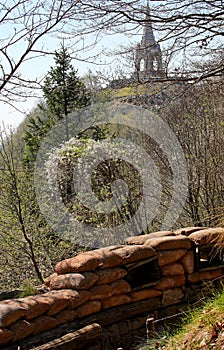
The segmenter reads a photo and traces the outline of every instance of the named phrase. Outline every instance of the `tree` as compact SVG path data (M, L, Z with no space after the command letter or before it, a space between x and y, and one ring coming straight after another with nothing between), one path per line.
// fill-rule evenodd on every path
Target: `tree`
M55 52L55 66L51 68L47 74L42 88L45 101L45 103L40 103L34 113L30 117L26 132L24 138L26 144L25 153L25 162L34 161L41 141L48 131L52 127L61 119L65 119L65 129L67 141L69 138L68 116L71 112L86 106L90 104L91 96L77 75L77 70L75 70L71 63L71 57L69 54L67 49L62 45L60 52Z
M74 252L77 248L69 242L64 241L47 224L40 212L36 198L32 174L32 169L23 166L21 153L21 149L16 140L13 132L7 129L2 129L0 133L0 179L1 183L0 198L0 244L1 248L0 263L0 290L7 290L20 287L26 279L36 285L43 282L44 278L48 275L53 272L54 266L57 261L66 257L74 255Z
M69 138L69 133L67 121L68 114L76 110L86 106L90 103L90 93L86 90L85 86L82 82L77 75L77 70L75 70L71 63L72 59L67 50L62 44L60 52L55 52L54 61L55 59L55 67L51 67L51 68L46 77L42 88L44 97L49 111L57 121L58 120L65 118L66 131L67 139Z
M78 0L74 1L56 0L52 3L39 0L14 0L9 4L5 2L0 4L1 15L0 20L1 32L3 33L0 46L1 66L0 83L1 101L14 105L14 101L35 93L40 87L40 81L39 77L31 79L21 74L20 67L32 59L43 58L44 55L52 53L47 47L45 40L47 36L56 36L60 35L71 40L71 47L75 47L77 60L100 64L96 59L96 52L83 57L81 55L95 47L96 43L100 41L105 34L114 34L121 33L134 36L139 33L145 20L145 1L139 0L122 1L118 0L110 0L103 2L96 1L85 2ZM169 1L150 2L151 12L151 22L158 35L158 41L165 44L164 49L167 53L167 60L169 72L169 79L182 79L190 81L195 81L208 77L223 74L223 2L219 0L196 1L186 0L169 0ZM193 67L191 63L194 56L199 63L201 55L206 63L203 67ZM179 70L178 78L175 69ZM32 87L28 92L27 87Z
M163 112L164 117L177 135L184 151L187 162L188 170L188 196L185 208L185 217L191 218L191 224L198 226L207 226L217 224L216 215L220 208L224 208L223 194L224 189L223 185L224 181L223 174L223 156L224 152L222 138L223 140L223 110L224 106L223 92L221 86L211 85L210 83L203 82L202 86L195 86L193 91L188 91L182 97L177 100L172 102Z

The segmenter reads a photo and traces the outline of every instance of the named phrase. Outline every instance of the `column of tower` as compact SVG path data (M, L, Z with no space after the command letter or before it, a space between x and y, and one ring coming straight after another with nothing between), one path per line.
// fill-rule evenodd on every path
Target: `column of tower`
M152 26L152 22L151 20L149 3L147 2L145 19L144 23L143 34L141 42L137 44L136 52L135 57L135 65L136 73L137 77L141 80L146 80L152 77L158 77L163 75L162 58L162 53L160 47L160 45L156 42ZM143 61L143 70L141 64Z

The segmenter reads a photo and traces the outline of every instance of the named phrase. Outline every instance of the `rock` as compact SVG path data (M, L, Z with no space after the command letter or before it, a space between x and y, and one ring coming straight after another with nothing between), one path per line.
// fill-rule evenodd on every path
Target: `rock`
M195 272L193 273L188 275L187 278L190 283L197 283L204 280L213 280L217 278L223 276L222 269L213 269L215 270L203 271L199 272Z
M98 300L105 299L113 295L113 289L110 285L104 284L99 285L94 286L89 290L90 294L90 300Z
M11 341L13 339L14 335L14 334L11 330L3 328L4 329L0 329L0 345L4 345Z
M162 266L170 264L175 262L182 258L186 253L188 251L185 249L175 249L177 250L173 250L161 251L157 253L158 261L159 266Z
M184 274L184 269L182 264L178 263L175 263L167 265L161 267L162 275L165 276L182 275Z
M13 342L18 341L22 339L23 339L28 336L34 332L34 325L29 322L25 320L20 320L10 326L9 328L14 334L13 338Z
M72 258L66 259L58 263L55 268L55 272L57 272L57 274L65 274L73 272L82 272L95 270L95 268L99 265L101 261L100 259L94 251L89 252L79 253L76 257Z
M185 277L184 275L180 275L178 276L166 277L162 277L161 281L153 287L156 289L159 290L164 290L177 287L183 286L185 283Z
M49 284L49 288L52 290L70 289L85 290L90 288L97 282L98 278L98 277L95 273L91 272L83 272L82 274L78 273L74 273L59 275L52 277Z
M129 296L125 295L116 295L106 299L102 300L102 309L108 309L108 308L124 304L126 304L131 302L131 298Z
M161 295L161 292L159 290L151 289L144 289L142 290L136 291L129 294L129 295L131 298L132 302L134 302L146 299L154 298Z
M124 294L131 291L131 287L130 287L129 283L124 280L120 279L122 280L118 280L112 283L111 285L113 292L113 294L117 295L118 294Z
M174 231L175 234L177 235L181 234L187 236L188 236L192 233L196 231L202 230L207 228L205 227L187 227L185 228L181 228Z
M175 234L171 231L158 231L153 233L142 235L130 237L129 236L126 240L126 244L131 245L141 245L143 244L149 239L161 237L168 236L174 236Z
M215 242L220 236L224 235L224 228L217 227L219 228L210 228L198 231L193 233L189 235L189 238L193 240L197 245L206 245L212 242Z
M180 303L182 300L184 296L184 295L181 288L173 288L175 289L170 289L166 290L163 292L162 305L163 306L174 305L172 304Z
M98 277L96 284L109 284L113 282L122 278L127 275L127 271L123 269L118 267L115 267L111 269L99 270L95 271L95 273Z
M84 317L88 315L93 314L100 311L101 309L101 302L99 301L88 301L88 302L77 308L76 311L77 317L82 318L80 317Z
M159 238L151 239L148 240L143 244L147 246L148 245L158 251L162 250L179 249L191 249L192 245L192 243L190 239L188 237L179 235L177 236L172 237L168 236Z
M23 299L17 299L15 300L9 300L0 302L0 328L9 326L10 325L15 322L19 319L27 315L27 310L24 306L22 300Z
M188 274L192 274L194 270L194 264L195 258L194 253L193 251L189 251L179 260L182 265L183 265L184 269Z

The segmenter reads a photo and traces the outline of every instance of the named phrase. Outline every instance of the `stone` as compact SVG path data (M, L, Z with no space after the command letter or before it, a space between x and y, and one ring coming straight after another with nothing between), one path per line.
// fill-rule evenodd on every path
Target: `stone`
M184 269L182 264L178 263L172 263L174 264L169 264L161 267L161 271L163 276L169 276L180 275L184 274Z
M175 262L182 258L186 253L188 251L185 249L175 249L177 250L173 250L161 251L157 253L158 261L159 266L162 266L170 264Z
M11 330L3 328L1 329L0 330L0 345L4 345L10 342L13 338L14 334Z
M166 277L162 277L161 281L153 287L156 289L159 290L164 290L172 288L181 287L179 286L184 286L185 282L185 277L184 275L180 275L178 276Z
M184 296L183 292L181 288L173 288L175 289L170 289L166 290L163 292L162 305L163 306L174 305L172 304L180 303L182 300Z
M141 245L143 244L149 239L161 237L168 236L175 236L175 234L171 231L158 231L153 233L142 235L130 237L129 236L126 240L126 244L131 245Z
M14 342L23 339L28 336L34 332L34 325L29 322L25 320L20 320L10 326L9 328L13 333L14 334L13 339L12 341Z
M129 283L124 280L120 279L122 280L118 280L112 283L111 285L113 292L113 294L117 295L118 294L124 294L131 291L131 287Z
M64 310L55 315L55 317L59 324L65 324L73 321L77 316L77 314L75 310L70 310L72 309L68 310L67 309L65 310Z
M184 269L188 274L192 274L194 270L194 268L195 256L193 251L189 251L179 260L182 265L183 265Z
M88 301L88 302L77 308L76 311L77 317L80 318L84 317L88 315L93 314L100 311L101 309L101 302L99 301Z
M6 327L17 321L19 319L27 315L27 309L24 307L22 299L17 299L15 300L11 300L0 302L0 327Z
M188 237L184 236L178 235L176 236L169 236L152 239L147 240L147 241L143 244L147 246L148 245L158 251L162 250L181 249L191 249L192 245L192 244L191 240Z
M98 300L105 299L113 295L113 290L112 286L106 284L103 284L94 286L89 290L90 294L90 300Z
M213 280L217 278L223 276L222 269L215 269L213 270L212 270L196 272L193 273L188 275L187 278L190 283L197 283L204 280Z
M115 295L107 299L102 300L102 309L108 309L108 308L124 304L127 304L131 302L131 298L129 296L122 294L124 295Z
M216 241L220 236L224 235L224 228L216 227L218 228L210 228L198 231L195 232L189 235L189 238L194 241L197 245L206 245L213 242L217 242Z
M50 330L57 327L59 324L59 323L56 318L51 317L43 315L38 317L31 322L31 326L32 325L34 330L33 334L38 334L48 330Z
M96 270L95 273L98 277L96 284L109 284L113 282L122 278L127 275L127 271L119 267L114 267L114 268L102 270Z
M95 273L91 272L83 272L82 274L80 273L73 273L54 276L50 281L49 286L50 289L53 290L69 289L86 290L90 288L97 282L98 278L98 277Z
M207 228L205 227L196 227L192 226L194 227L187 227L178 229L173 232L177 235L183 234L182 235L188 236L192 233L196 231L202 230Z
M99 265L101 261L99 257L93 252L95 251L93 251L89 252L79 253L76 257L72 258L66 259L58 263L55 268L55 272L58 274L65 274L73 272L82 272L95 270L95 268Z
M161 295L161 291L153 289L142 289L144 290L135 291L129 294L129 295L131 298L132 302L134 302L146 299L154 298Z

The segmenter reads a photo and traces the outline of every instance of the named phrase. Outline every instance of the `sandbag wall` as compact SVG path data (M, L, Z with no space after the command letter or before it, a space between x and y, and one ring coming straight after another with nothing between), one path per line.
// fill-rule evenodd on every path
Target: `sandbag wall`
M74 257L60 262L55 266L55 273L45 280L45 284L48 289L48 293L17 299L0 301L0 346L14 344L22 346L23 339L32 336L57 328L63 324L68 324L77 321L77 325L85 324L84 320L93 320L112 332L111 339L116 342L111 347L124 347L133 340L134 333L130 334L133 327L128 319L139 319L139 327L144 327L144 320L141 315L150 311L161 310L166 314L165 309L173 305L181 305L192 301L193 290L197 295L197 287L201 288L201 283L221 278L224 272L221 260L214 266L200 266L200 258L199 253L200 247L210 247L219 235L224 234L224 228L203 229L199 228L187 228L174 231L166 231L128 238L124 245L107 247L81 253ZM94 349L105 349L103 342L98 342ZM113 322L118 324L118 321L123 323L116 327L116 334L113 334ZM116 318L110 317L110 310L115 310ZM128 326L120 332L122 324ZM125 333L129 339L125 341Z

